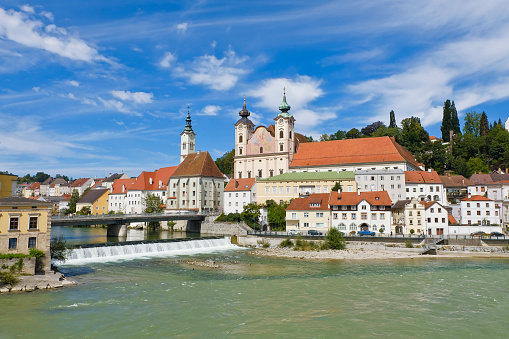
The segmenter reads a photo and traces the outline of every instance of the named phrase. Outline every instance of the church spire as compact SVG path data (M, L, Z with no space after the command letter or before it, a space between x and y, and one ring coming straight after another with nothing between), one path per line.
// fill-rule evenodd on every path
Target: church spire
M284 89L283 101L282 103L279 107L280 112L281 111L280 115L284 116L289 117L292 115L288 112L291 108L289 104L287 103L286 98L285 87Z
M251 113L247 110L246 105L246 97L244 94L244 99L243 108L239 113L240 116L244 118L247 118L250 114Z
M194 131L192 129L191 123L191 119L189 111L189 105L188 108L188 115L187 115L185 128L183 132L186 133L194 133Z

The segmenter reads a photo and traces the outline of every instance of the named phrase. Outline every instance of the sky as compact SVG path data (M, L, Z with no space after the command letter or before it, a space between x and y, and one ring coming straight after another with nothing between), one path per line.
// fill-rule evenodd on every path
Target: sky
M389 112L394 109L398 123L405 118L416 115L430 135L439 136L444 100L454 100L462 123L465 112L486 112L490 122L509 118L509 7L504 0L452 0L278 1L158 1L152 0L22 1L0 0L0 169L21 176L41 171L73 177L103 177L116 172L134 176L163 167L179 165L180 137L189 107L198 150L209 152L214 159L234 148L234 126L245 97L251 120L257 125L268 126L278 114L284 89L296 123L296 132L317 138L322 134L362 127L379 120L389 124Z

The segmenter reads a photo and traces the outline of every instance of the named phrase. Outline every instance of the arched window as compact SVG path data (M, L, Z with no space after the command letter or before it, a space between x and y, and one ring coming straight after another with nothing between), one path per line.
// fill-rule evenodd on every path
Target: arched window
M239 135L239 143L242 143L243 141L243 136L241 135Z
M262 170L259 170L258 173L259 178L263 177L262 176Z
M357 229L357 225L354 223L352 223L349 228L351 232L352 231L356 231Z
M428 195L427 197L428 201L431 201L431 195Z
M283 130L280 130L279 136L280 138L284 138L284 134Z
M182 145L182 149L184 149L185 151L186 147L186 143L183 143Z
M346 230L346 225L344 223L340 223L338 229L341 230Z
M189 149L192 150L193 150L194 146L195 145L191 142L189 145Z
M283 144L280 144L280 151L283 151Z
M248 178L251 178L251 171L246 172L248 173Z
M438 195L434 195L433 201L434 200L435 201L439 201L439 196Z
M239 148L239 155L242 155L243 153L243 152L242 148Z
M260 153L263 153L263 147L260 147Z
M269 174L270 172L269 176L272 177L273 177L274 171L273 170L269 170Z
M240 170L238 173L238 178L241 179L242 177L242 173Z

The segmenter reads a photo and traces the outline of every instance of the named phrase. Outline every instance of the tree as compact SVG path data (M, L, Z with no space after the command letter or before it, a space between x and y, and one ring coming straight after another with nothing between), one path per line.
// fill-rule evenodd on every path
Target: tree
M67 243L64 237L62 236L58 236L60 237L55 237L51 239L50 244L50 253L51 259L54 259L58 261L65 261L67 257L70 253L71 252L71 248Z
M286 227L286 207L288 207L288 203L285 203L281 205L279 204L273 204L269 207L268 208L268 212L267 216L268 222L271 227L272 230L284 230Z
M142 203L144 207L143 213L161 213L164 211L162 199L158 196L154 194L148 192L147 196L142 199ZM160 227L160 222L154 221L147 223L147 227L154 229Z
M346 244L343 235L342 231L341 233L337 228L330 228L325 238L324 247L327 248L337 250L342 250L345 248Z
M419 117L411 117L402 120L401 122L402 128L398 142L415 156L418 158L430 147L429 135L424 129L421 125Z
M340 183L341 182L336 182L333 188L332 187L332 191L342 192L340 191L342 191L342 187Z
M472 112L467 112L465 115L464 119L464 123L463 134L470 134L476 137L480 135L480 124L481 114L474 111Z
M376 122L371 124L361 129L361 133L366 136L370 137L374 133L382 126L386 127L385 126L382 121L378 121Z
M307 142L314 142L315 140L314 141L312 136L307 137L309 136L304 136Z
M451 116L451 128L454 134L460 134L461 132L460 124L457 112L454 101L453 100L450 108Z
M258 221L260 214L260 206L255 203L251 203L244 206L243 212L240 215L241 220L243 221L248 225L252 227L256 230L256 226L258 225Z
M324 134L322 134L319 139L319 141L327 141L331 140L329 136L330 135Z
M221 157L216 159L215 163L221 172L231 177L233 176L234 168L234 163L235 151L234 148L231 152L227 152Z
M329 136L329 140L342 140L346 138L346 131L340 130L339 129L336 133L332 134Z
M76 214L81 215L90 215L91 211L91 208L89 206L85 206L81 208Z
M467 161L467 165L470 171L470 172L477 173L481 172L483 173L487 173L489 172L489 168L487 164L480 158L479 157L475 157L473 158L472 158Z
M346 136L346 139L351 139L360 138L361 136L361 134L358 129L354 128L353 128L347 132L345 136Z
M393 110L391 110L390 113L390 121L389 128L397 128L396 120L395 118L395 114Z
M76 213L76 205L77 203L80 199L79 193L77 190L73 190L72 194L71 192L71 197L69 201L69 204L67 210L65 210L65 214L71 214Z
M443 116L441 128L442 135L442 139L445 143L446 142L450 141L450 136L449 131L452 130L451 106L450 100L448 98L444 103L443 112Z
M482 112L480 120L480 128L479 135L482 136L486 136L490 130L488 121L487 116L485 113L486 112Z

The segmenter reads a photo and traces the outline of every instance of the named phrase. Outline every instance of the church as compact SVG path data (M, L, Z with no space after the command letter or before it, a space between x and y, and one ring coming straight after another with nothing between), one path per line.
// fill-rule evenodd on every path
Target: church
M306 142L306 138L302 134L295 133L294 129L295 123L295 118L289 113L290 107L287 102L285 92L282 103L279 107L280 113L274 118L275 124L268 127L262 126L256 127L249 118L250 114L246 107L245 97L243 108L239 113L241 118L235 123L235 142L234 175L234 179L251 178L262 179L289 172L289 167L295 153L296 153L300 143Z

